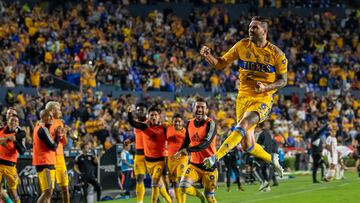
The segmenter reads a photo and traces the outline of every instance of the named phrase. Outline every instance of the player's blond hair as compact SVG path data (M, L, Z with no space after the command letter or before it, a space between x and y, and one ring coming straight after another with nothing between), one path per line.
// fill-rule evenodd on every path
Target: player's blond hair
M55 106L59 106L60 107L61 106L59 102L54 101L50 101L46 104L45 109L47 110L51 110L55 108Z

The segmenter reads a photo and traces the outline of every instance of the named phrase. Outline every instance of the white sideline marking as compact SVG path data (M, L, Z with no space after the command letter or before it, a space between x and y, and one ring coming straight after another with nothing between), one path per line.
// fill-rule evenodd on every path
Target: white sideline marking
M259 199L249 200L251 201L245 201L248 202L254 202L266 200L274 199L282 197L290 196L294 195L301 194L309 192L311 192L319 190L327 189L330 188L326 186L326 187L317 188L309 190L305 190L291 193L289 193L281 195L277 195L272 197ZM345 185L344 183L343 185Z
M350 183L346 183L339 185L339 187L345 186L349 184Z

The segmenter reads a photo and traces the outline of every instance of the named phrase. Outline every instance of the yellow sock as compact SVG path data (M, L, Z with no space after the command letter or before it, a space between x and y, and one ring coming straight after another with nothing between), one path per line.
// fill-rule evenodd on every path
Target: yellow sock
M166 187L163 185L164 186L160 187L160 193L166 201L166 202L171 203L172 201L172 200L168 193L167 192Z
M186 201L186 197L185 192L184 194L181 190L181 188L175 188L175 195L177 203L185 203Z
M245 131L243 128L237 127L226 139L222 144L218 150L215 155L216 155L217 159L219 160L224 156L240 142L245 135Z
M145 188L143 181L142 183L136 183L136 188L137 202L143 202L144 198L145 190Z
M157 201L159 197L160 190L158 186L154 187L152 187L152 201L150 202L154 203L157 203Z
M256 157L261 159L267 162L267 163L271 163L272 162L272 158L270 154L263 149L264 148L259 145L260 144L255 143L255 145L249 148L247 151L248 152Z
M216 201L215 197L210 197L212 198L207 198L207 202L210 203L217 203L217 199Z

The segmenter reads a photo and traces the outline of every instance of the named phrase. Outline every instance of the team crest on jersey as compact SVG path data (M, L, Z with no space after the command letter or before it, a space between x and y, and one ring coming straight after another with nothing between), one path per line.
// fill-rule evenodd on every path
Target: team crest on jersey
M246 52L246 57L248 60L251 56L251 53L249 49L247 49Z
M286 59L283 59L282 62L283 65L287 64L286 63Z
M181 169L185 167L184 166L182 163L180 166Z
M214 175L210 175L210 180L214 180L215 176L214 178Z
M160 173L161 172L161 168L158 168L157 171L158 172Z
M260 108L262 111L266 110L267 107L266 104L262 103L260 106Z

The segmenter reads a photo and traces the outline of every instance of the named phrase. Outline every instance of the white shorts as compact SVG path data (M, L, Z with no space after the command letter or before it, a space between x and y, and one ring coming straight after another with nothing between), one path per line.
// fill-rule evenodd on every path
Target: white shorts
M338 163L338 156L331 157L329 154L328 159L329 164L332 164L337 165Z

